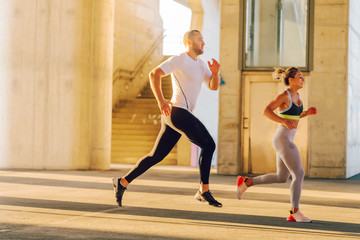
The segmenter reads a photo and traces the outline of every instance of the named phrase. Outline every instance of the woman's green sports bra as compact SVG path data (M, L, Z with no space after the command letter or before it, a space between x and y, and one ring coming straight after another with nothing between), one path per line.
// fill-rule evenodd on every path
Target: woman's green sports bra
M285 109L278 112L278 115L282 118L295 120L299 120L300 118L300 116L303 111L303 104L300 105L302 106L298 106L292 102L291 94L290 94L288 90L286 90L289 96L290 103L289 107Z

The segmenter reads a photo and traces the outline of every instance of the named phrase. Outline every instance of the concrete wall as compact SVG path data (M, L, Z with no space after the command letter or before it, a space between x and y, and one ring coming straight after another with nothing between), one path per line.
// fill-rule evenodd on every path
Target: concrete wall
M82 1L78 0L5 0L0 2L0 20L2 27L0 37L0 114L0 128L2 132L0 139L0 168L62 169L108 169L110 161L111 119L111 107L114 0Z
M347 74L348 14L349 8L347 0L324 1L315 1L314 32L314 68L311 74L309 101L310 105L317 107L319 113L315 116L310 118L309 127L309 177L335 178L345 178L346 174L346 156L347 144L346 140L347 116Z
M356 0L349 0L349 14L348 45L348 71L347 75L348 81L348 93L347 116L347 152L346 173L346 177L350 177L360 172L360 124L360 74L360 13L360 2Z
M350 1L350 7L348 0L315 0L314 33L313 70L307 74L308 98L308 106L315 106L318 110L318 114L307 119L308 131L302 136L308 139L307 144L303 142L304 150L308 145L308 154L303 161L308 163L307 173L309 177L329 178L344 178L352 176L360 172L358 159L359 153L359 143L360 135L358 126L360 109L358 92L359 86L358 72L359 60L359 10L357 1ZM242 168L243 157L246 153L245 145L240 141L246 141L243 129L249 127L249 120L239 118L244 117L243 107L248 103L240 103L239 96L242 92L240 83L244 80L238 68L241 57L237 53L241 52L239 48L242 39L237 32L243 28L237 24L242 18L239 8L239 1L229 0L221 0L221 52L220 59L222 63L222 74L227 83L220 91L219 149L219 158L218 168L219 172L225 174L234 174L247 170ZM256 79L256 73L252 73L252 77ZM259 72L259 78L263 74ZM243 97L241 101L247 101Z
M159 0L115 0L114 53L114 68L113 79L114 83L113 92L113 106L121 99L132 98L136 97L141 90L148 82L148 75L151 70L163 61L162 46L163 26L159 11ZM127 74L121 74L119 70L126 70L132 72L136 69L144 58L147 59L137 75L131 82ZM154 43L160 38L159 44L152 49Z

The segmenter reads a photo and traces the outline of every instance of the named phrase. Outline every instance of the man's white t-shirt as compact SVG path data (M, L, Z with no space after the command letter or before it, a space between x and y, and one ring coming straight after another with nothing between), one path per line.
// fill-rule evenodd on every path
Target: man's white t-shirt
M173 95L171 101L175 107L178 107L186 109L192 112L195 107L197 99L199 95L201 88L202 81L207 85L207 87L213 73L209 69L204 61L198 58L194 61L187 53L183 53L172 57L165 61L158 66L164 71L165 75L171 74L172 83L173 89Z

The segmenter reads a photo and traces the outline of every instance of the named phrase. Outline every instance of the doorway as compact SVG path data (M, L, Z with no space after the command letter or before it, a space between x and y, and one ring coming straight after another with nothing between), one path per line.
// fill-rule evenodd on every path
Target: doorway
M272 146L272 139L276 131L278 124L263 116L263 112L265 108L275 97L287 88L281 81L274 81L271 76L271 73L267 72L262 73L256 72L250 72L248 73L243 73L243 110L244 128L242 140L242 160L242 172L250 174L260 174L276 172L276 153ZM307 175L308 137L308 118L300 120L295 139L295 143L299 149L305 173ZM304 109L308 108L308 83L299 92L304 105ZM306 82L310 77L304 76Z

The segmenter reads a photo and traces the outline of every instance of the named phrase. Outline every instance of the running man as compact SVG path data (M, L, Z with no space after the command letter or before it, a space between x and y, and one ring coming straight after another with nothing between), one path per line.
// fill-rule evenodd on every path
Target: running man
M273 74L274 79L283 79L286 86L290 86L288 89L276 97L276 99L270 102L265 109L264 115L273 121L280 123L273 139L273 146L276 152L277 173L266 174L252 178L238 176L237 187L237 193L238 199L241 199L243 193L251 186L260 184L279 183L286 183L291 173L292 179L290 188L291 192L291 204L290 215L286 220L293 222L313 222L299 211L299 205L304 173L299 151L293 141L299 121L299 119L310 115L316 114L316 108L312 107L303 112L303 104L297 91L302 88L304 84L304 79L300 70L295 67L290 67L285 71L281 68L276 68ZM273 111L279 107L278 115Z
M183 41L186 48L186 52L170 58L151 71L149 75L151 88L154 94L161 112L161 128L154 146L150 153L138 161L134 168L121 178L113 178L113 184L117 205L122 207L122 199L124 192L127 188L127 185L150 168L164 159L173 148L183 133L187 136L191 142L202 148L199 160L200 176L200 186L199 190L194 197L199 201L206 202L210 205L217 207L222 207L221 203L214 199L209 189L209 179L212 157L216 147L215 142L205 127L192 113L196 103L203 81L210 90L218 90L220 81L218 73L221 66L214 58L212 64L208 62L209 69L205 62L198 58L202 53L205 45L202 34L197 30L190 30L184 34ZM171 73L173 93L171 101L165 99L161 90L161 78Z

